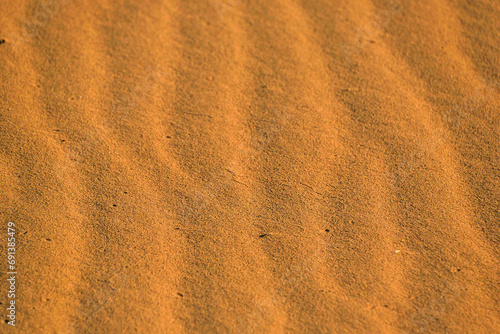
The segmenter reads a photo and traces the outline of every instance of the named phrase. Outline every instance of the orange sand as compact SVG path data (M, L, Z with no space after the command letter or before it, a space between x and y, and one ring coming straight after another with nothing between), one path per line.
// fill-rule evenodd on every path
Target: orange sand
M255 0L85 0L3 0L0 9L0 103L0 161L1 267L6 271L7 221L16 223L18 278L16 330L25 333L500 333L500 129L500 2L496 0ZM0 292L1 308L6 315L7 285L4 274ZM2 333L13 328L2 322Z

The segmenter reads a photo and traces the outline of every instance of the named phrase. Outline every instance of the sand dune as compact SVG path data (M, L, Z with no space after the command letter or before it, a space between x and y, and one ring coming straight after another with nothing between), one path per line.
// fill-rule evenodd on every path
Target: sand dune
M4 1L0 6L0 149L2 232L7 234L7 221L17 226L17 330L26 333L500 333L499 245L500 201L500 91L500 3L495 0L429 0L277 1L215 0L191 1L167 0L118 0ZM8 284L3 278L0 302L6 307ZM6 241L2 243L3 269L7 264ZM2 332L14 329L4 322Z

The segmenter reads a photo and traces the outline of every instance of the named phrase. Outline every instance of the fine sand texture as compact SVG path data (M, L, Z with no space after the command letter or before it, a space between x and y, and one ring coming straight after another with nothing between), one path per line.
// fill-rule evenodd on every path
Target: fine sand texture
M16 224L16 327L1 322L0 332L42 333L500 333L500 1L487 0L1 0L0 5L0 147L1 315L7 315L7 223Z

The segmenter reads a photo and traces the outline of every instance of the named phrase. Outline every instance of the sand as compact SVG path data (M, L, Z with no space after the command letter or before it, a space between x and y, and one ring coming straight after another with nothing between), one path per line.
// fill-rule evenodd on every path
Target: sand
M500 49L500 3L496 0L383 0L254 0L88 0L4 1L0 5L0 210L2 241L0 300L4 318L7 313L7 222L16 223L16 328L2 322L0 332L48 333L500 333L500 149Z

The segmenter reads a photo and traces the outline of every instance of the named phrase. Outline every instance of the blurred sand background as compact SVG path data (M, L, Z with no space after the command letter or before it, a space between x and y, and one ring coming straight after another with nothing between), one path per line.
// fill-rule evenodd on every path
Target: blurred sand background
M500 2L496 0L273 0L91 0L1 1L0 9L0 111L0 228L5 237L7 221L18 226L18 316L15 330L28 333L500 333L500 151L500 84ZM5 309L7 284L2 278L0 301ZM2 322L1 332L12 329ZM6 238L0 249L6 254Z

